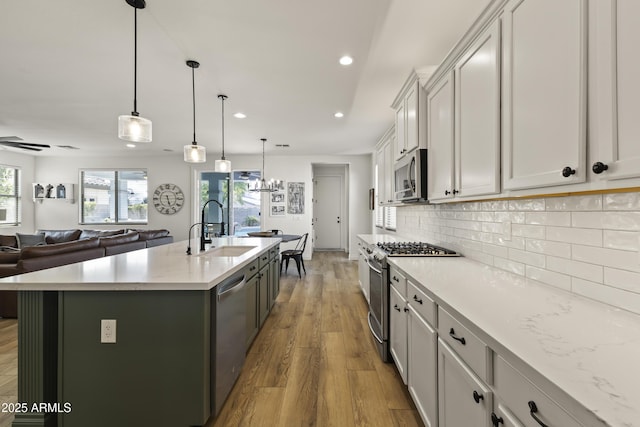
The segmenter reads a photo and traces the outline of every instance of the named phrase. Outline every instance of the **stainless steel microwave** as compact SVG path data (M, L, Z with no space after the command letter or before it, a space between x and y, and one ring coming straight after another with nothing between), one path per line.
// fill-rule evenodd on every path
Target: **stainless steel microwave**
M416 149L406 155L394 164L394 195L396 201L421 201L427 199L427 149Z

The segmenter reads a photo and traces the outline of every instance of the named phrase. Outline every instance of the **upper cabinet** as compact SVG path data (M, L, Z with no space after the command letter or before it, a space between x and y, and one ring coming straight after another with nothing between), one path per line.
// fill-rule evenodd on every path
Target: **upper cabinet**
M393 161L392 152L394 144L395 134L392 126L383 136L377 144L376 153L377 180L376 185L378 192L378 205L386 205L391 203L394 201L392 185L393 181Z
M586 87L587 7L586 0L510 0L504 8L502 99L503 161L503 185L505 189L522 189L584 182L586 178Z
M453 72L444 75L431 89L427 97L428 123L428 175L428 199L432 201L453 197L454 128L454 93Z
M500 187L500 22L498 19L478 37L465 52L454 67L455 75L455 183L453 192L458 197L464 197L498 193Z
M425 92L419 81L417 73L412 72L398 95L391 106L395 111L395 142L393 146L392 160L394 161L399 159L409 152L418 147L426 148L426 129Z
M640 105L638 101L640 97L640 59L637 53L637 47L640 40L640 3L636 0L596 0L589 4L590 12L589 69L591 73L590 84L590 158L589 167L594 178L598 180L611 180L636 177L640 177Z

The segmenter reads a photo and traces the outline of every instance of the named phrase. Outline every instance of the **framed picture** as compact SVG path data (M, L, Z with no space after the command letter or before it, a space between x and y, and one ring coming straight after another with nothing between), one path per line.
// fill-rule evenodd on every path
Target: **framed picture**
M287 213L296 215L300 214L304 214L305 205L304 200L305 195L304 192L304 182L288 182L287 201Z
M285 205L275 205L271 206L271 216L284 216L285 214Z
M271 203L280 203L284 204L285 200L285 195L286 194L277 192L275 193L271 193Z
M375 192L374 188L371 188L369 191L369 210L372 210L372 212L375 208Z

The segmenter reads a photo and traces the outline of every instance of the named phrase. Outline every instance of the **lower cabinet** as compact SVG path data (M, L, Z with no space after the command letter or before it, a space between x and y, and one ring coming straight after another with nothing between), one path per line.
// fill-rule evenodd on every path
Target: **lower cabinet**
M409 373L408 378L408 390L426 427L438 427L438 410L437 357L437 333L419 314L413 307L409 304L408 321L408 361L407 368Z
M247 337L246 348L248 349L255 338L259 330L258 315L258 275L256 274L249 278L248 278L245 285L246 289L246 339Z
M493 407L493 393L473 372L444 341L438 338L438 383L439 427L457 427L464 426L491 427L491 414Z
M270 290L270 266L267 262L260 270L258 274L258 312L259 324L261 328L269 313L271 305Z
M500 398L496 398L494 405L494 410L491 414L491 420L492 426L497 427L524 427L524 425L518 421L518 420L511 412Z
M390 309L389 313L390 331L390 352L395 362L404 383L407 384L407 352L408 348L407 321L407 314L408 310L406 301L393 284L390 288Z
M246 345L247 349L249 348L269 314L274 304L279 292L279 282L280 278L279 263L279 245L270 250L259 255L259 257L245 268L246 291L247 340Z
M280 279L279 261L277 257L271 259L270 264L270 279L269 283L270 305L270 309L273 308L276 299L279 293L279 277Z

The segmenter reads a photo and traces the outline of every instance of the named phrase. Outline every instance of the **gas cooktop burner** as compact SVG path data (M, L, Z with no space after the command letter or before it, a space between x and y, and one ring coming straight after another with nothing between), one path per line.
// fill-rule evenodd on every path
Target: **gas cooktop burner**
M386 243L379 243L376 245L390 257L399 256L459 256L459 254L454 251L441 247L427 243L421 242L390 242Z

